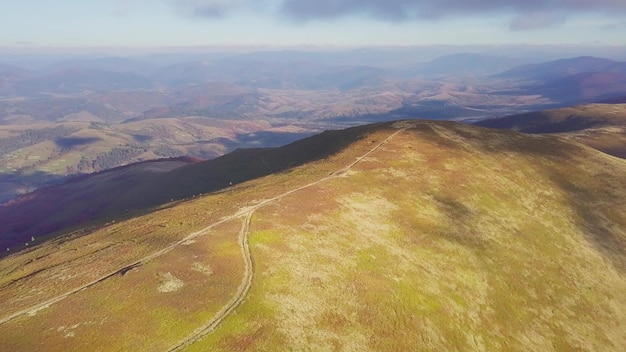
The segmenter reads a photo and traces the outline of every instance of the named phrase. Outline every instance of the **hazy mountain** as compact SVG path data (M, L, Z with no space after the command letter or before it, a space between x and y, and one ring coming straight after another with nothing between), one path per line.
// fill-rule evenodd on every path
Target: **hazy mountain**
M533 91L560 103L568 105L572 103L590 102L610 99L616 97L620 97L626 95L626 64L624 72L598 72L582 73L550 81L535 87L529 89L529 91Z
M152 82L146 77L133 73L105 71L90 69L73 68L59 71L53 73L24 80L16 84L15 90L21 95L30 96L42 93L82 93L92 91L118 91L144 89L148 89L153 87Z
M192 84L198 84L215 81L226 82L230 82L234 79L231 74L220 69L217 64L209 61L196 61L198 62L180 63L163 68L157 71L152 77L157 82L170 86L178 86Z
M210 82L206 83L176 87L164 94L165 98L164 103L157 107L145 111L131 121L153 118L197 116L205 116L214 118L231 119L236 119L244 117L249 113L253 113L258 111L259 94L255 89L222 82Z
M47 74L53 74L59 71L73 70L77 69L84 70L89 70L115 72L124 73L133 73L143 75L149 75L161 66L151 63L150 61L133 58L115 57L101 57L97 58L83 58L59 61L49 65L37 71Z
M140 176L129 185L130 175L113 171L99 175L103 179L74 190L90 197L51 200L47 207L59 209L48 221L60 221L60 212L103 211L94 204L105 198L115 202L162 199L184 190L197 196L184 202L174 202L135 217L107 219L87 229L76 228L56 239L28 238L19 247L28 249L0 260L0 297L4 305L0 318L0 348L11 351L48 350L271 350L356 350L360 351L459 350L585 350L620 351L625 349L626 307L626 163L590 148L552 135L530 135L447 122L403 121L330 132L275 150L241 150L210 163L196 163L161 172L144 171L162 180L154 183ZM221 183L228 188L209 194L197 194L204 187ZM37 214L23 215L29 226L39 226ZM265 176L240 183L247 177Z
M33 73L29 71L13 66L0 64L0 97L5 96L14 96L16 92L15 87L16 83L24 80L33 75Z
M385 76L389 73L385 70L367 66L343 66L329 69L325 72L323 72L312 78L310 83L306 84L308 89L328 89L337 88L341 90L349 90L364 87L373 87L381 85L385 82Z
M563 59L542 63L525 65L503 72L498 76L502 77L545 81L555 80L561 78L587 73L613 73L622 74L626 73L626 62L617 62L609 59L586 56Z
M373 87L380 82L385 70L374 67L353 65L337 66L332 66L309 61L269 61L251 60L258 57L252 54L247 60L235 59L212 61L200 61L177 64L161 69L151 77L156 81L169 86L180 86L192 84L201 84L209 82L222 82L257 88L286 89L351 89L368 85Z
M513 78L526 81L533 81L534 83L519 87L517 92L530 95L538 94L549 99L558 105L563 106L600 101L622 96L626 93L626 62L618 62L607 59L586 56L574 58L558 60L544 63L521 66L505 72L497 76L504 78Z
M431 75L444 76L454 75L465 76L482 76L494 74L502 72L528 62L528 59L512 58L500 56L472 53L459 53L439 57L431 61L417 65L411 72L413 74L431 76Z
M613 104L626 104L626 95L622 95L624 96L619 96L612 98L606 99L602 101L598 102L600 103Z
M0 64L0 78L4 79L13 78L21 78L30 75L32 75L32 72L15 66Z
M68 148L57 145L54 139L33 143L0 156L0 201L28 191L70 174L90 172L154 158L186 155L210 159L241 146L276 146L324 129L352 126L364 123L411 118L474 120L524 111L624 97L624 74L612 72L580 74L554 80L529 82L485 76L486 70L499 70L520 60L497 55L461 54L443 56L419 66L424 54L414 48L405 50L380 48L343 51L299 52L257 52L245 53L221 52L123 58L94 56L56 59L45 68L30 72L7 64L0 71L0 145L17 146L15 139L25 138L24 129L39 136L39 129L52 128L51 124L77 123L81 125L72 137L94 142ZM439 73L435 76L406 71L417 66ZM578 61L607 63L611 60L579 58ZM440 48L446 55L451 48ZM77 151L90 161L83 161ZM135 72L147 72L147 76Z

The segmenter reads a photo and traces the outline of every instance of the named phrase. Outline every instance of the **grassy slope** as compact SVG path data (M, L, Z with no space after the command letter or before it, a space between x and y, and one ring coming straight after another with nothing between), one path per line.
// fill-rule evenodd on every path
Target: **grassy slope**
M626 162L552 136L531 136L442 122L417 122L343 175L287 196L254 212L249 239L256 272L247 299L216 331L188 349L193 351L274 350L538 350L625 350L626 296ZM242 277L243 263L236 240L242 219L235 219L212 229L208 234L122 275L118 275L31 315L25 315L0 326L0 348L8 350L32 350L43 345L48 350L83 350L95 345L114 350L162 350L174 344L212 316L234 293ZM141 217L108 226L88 236L70 236L0 261L0 296L7 314L24 308L121 267L239 209L324 177L350 163L396 130L380 126L334 156Z
M333 181L258 212L253 222L252 249L258 272L249 300L223 328L189 350L235 350L246 346L254 350L434 350L622 350L626 345L623 332L626 327L625 271L625 162L547 137L533 137L484 131L458 126L424 125L398 138L344 179Z

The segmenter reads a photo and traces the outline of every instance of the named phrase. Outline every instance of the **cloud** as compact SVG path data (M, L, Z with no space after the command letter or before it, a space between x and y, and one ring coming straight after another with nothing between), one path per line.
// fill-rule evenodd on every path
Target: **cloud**
M482 14L492 12L512 12L519 15L531 14L546 11L550 12L571 13L583 12L626 13L626 1L622 0L486 0L390 0L283 0L282 5L282 10L285 15L307 20L314 19L334 18L352 14L365 14L371 17L386 20L435 19L448 16L457 16Z
M626 20L623 20L619 22L610 23L606 24L601 27L604 30L611 31L619 29L626 29Z
M568 16L579 13L598 13L617 16L626 14L626 0L620 0L165 0L172 3L178 8L191 15L203 17L222 17L243 9L256 8L263 8L285 18L295 21L328 20L351 16L365 16L375 20L393 22L420 20L435 20L448 17L459 17L492 14L502 14L515 16L509 27L514 30L542 28L563 23Z
M547 12L536 12L534 13L525 14L515 17L510 24L510 29L513 31L533 30L554 27L562 24L566 22L567 18L564 14Z
M284 15L298 19L304 20L334 18L355 14L364 15L380 20L403 21L419 18L439 18L455 12L478 12L489 9L480 2L474 6L469 4L469 1L460 1L440 0L436 1L416 0L320 0L316 1L294 0L285 0L282 4L281 10ZM455 1L454 8L440 5ZM482 2L490 2L493 0L482 0Z
M253 0L169 0L170 3L180 10L187 14L195 17L218 18L226 17L227 15L236 10L247 7L249 5L253 5Z
M117 0L115 3L114 8L111 13L114 17L127 17L129 12L129 8L131 0Z

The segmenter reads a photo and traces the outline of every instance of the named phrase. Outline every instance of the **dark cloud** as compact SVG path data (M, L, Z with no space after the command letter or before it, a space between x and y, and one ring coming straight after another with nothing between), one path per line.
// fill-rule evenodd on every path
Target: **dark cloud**
M552 13L563 13L567 14L591 11L609 13L626 13L626 0L620 0L465 0L319 0L315 1L305 0L284 0L282 4L282 10L285 15L305 20L315 19L334 18L352 14L365 14L374 18L386 20L435 19L448 16L471 15L493 12L507 11L519 14L534 14L545 11Z
M253 3L251 0L169 0L175 7L189 15L200 17L213 18L219 18L224 17L232 11L237 10L237 9Z
M474 13L494 9L488 3L499 3L494 0L483 0L475 4L468 1L442 0L431 1L419 0L320 0L316 1L296 0L285 0L282 5L282 13L288 16L303 20L335 18L353 14L365 15L382 20L408 20L416 18L439 18L449 14L458 13ZM450 8L451 2L454 7Z
M395 22L427 19L432 20L453 16L457 17L490 14L510 14L516 17L509 26L514 30L521 30L547 27L563 23L569 15L578 13L593 12L617 16L626 14L626 0L168 0L188 14L205 17L222 17L235 10L264 7L273 9L282 16L295 21L303 21L333 19L348 16L365 16L378 20Z

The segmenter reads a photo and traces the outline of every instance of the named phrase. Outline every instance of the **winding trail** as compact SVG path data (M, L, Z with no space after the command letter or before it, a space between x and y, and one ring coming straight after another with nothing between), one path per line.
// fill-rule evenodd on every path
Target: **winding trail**
M184 243L207 233L216 226L245 216L238 238L245 266L244 276L235 296L212 317L209 321L172 347L167 351L178 351L190 345L215 330L218 325L235 309L242 303L251 286L254 273L253 263L249 247L248 236L253 213L260 208L295 193L334 178L340 177L397 135L407 129L402 127L373 147L349 165L318 180L287 191L272 198L264 200L254 205L247 207L200 230L192 233L160 250L135 261L130 264L102 276L92 281L43 302L19 311L0 319L0 326L24 314L34 314L38 311L46 308L74 294L87 289L116 275L121 274L140 266L151 260L161 256L180 246Z
M251 207L247 208L248 212L239 234L239 239L245 264L245 274L235 296L214 316L204 325L197 329L191 334L174 346L169 349L168 352L179 351L199 340L216 329L221 322L238 306L242 303L251 286L254 273L254 268L248 241L250 224L254 211L266 205L274 202L294 193L321 183L330 179L339 177L344 174L398 134L406 129L402 128L392 134L347 166L323 178L305 185L288 191L270 199L265 200Z
M253 263L249 246L248 237L251 220L255 209L251 209L247 214L239 233L239 242L244 259L245 267L245 271L244 276L235 296L224 306L206 323L197 329L191 334L167 351L179 351L192 344L208 334L214 331L221 322L237 307L242 303L248 292L251 286L254 272Z
M132 263L114 271L108 273L92 281L62 294L30 307L16 312L10 315L0 319L0 325L4 324L24 314L34 314L38 311L46 308L53 304L58 302L74 294L89 288L110 278L119 274L123 274L132 269L140 266L151 260L163 255L171 251L186 242L207 233L213 228L224 223L238 218L245 214L242 210L232 215L224 218L200 230L190 234L179 241L175 242L160 250L144 257Z

